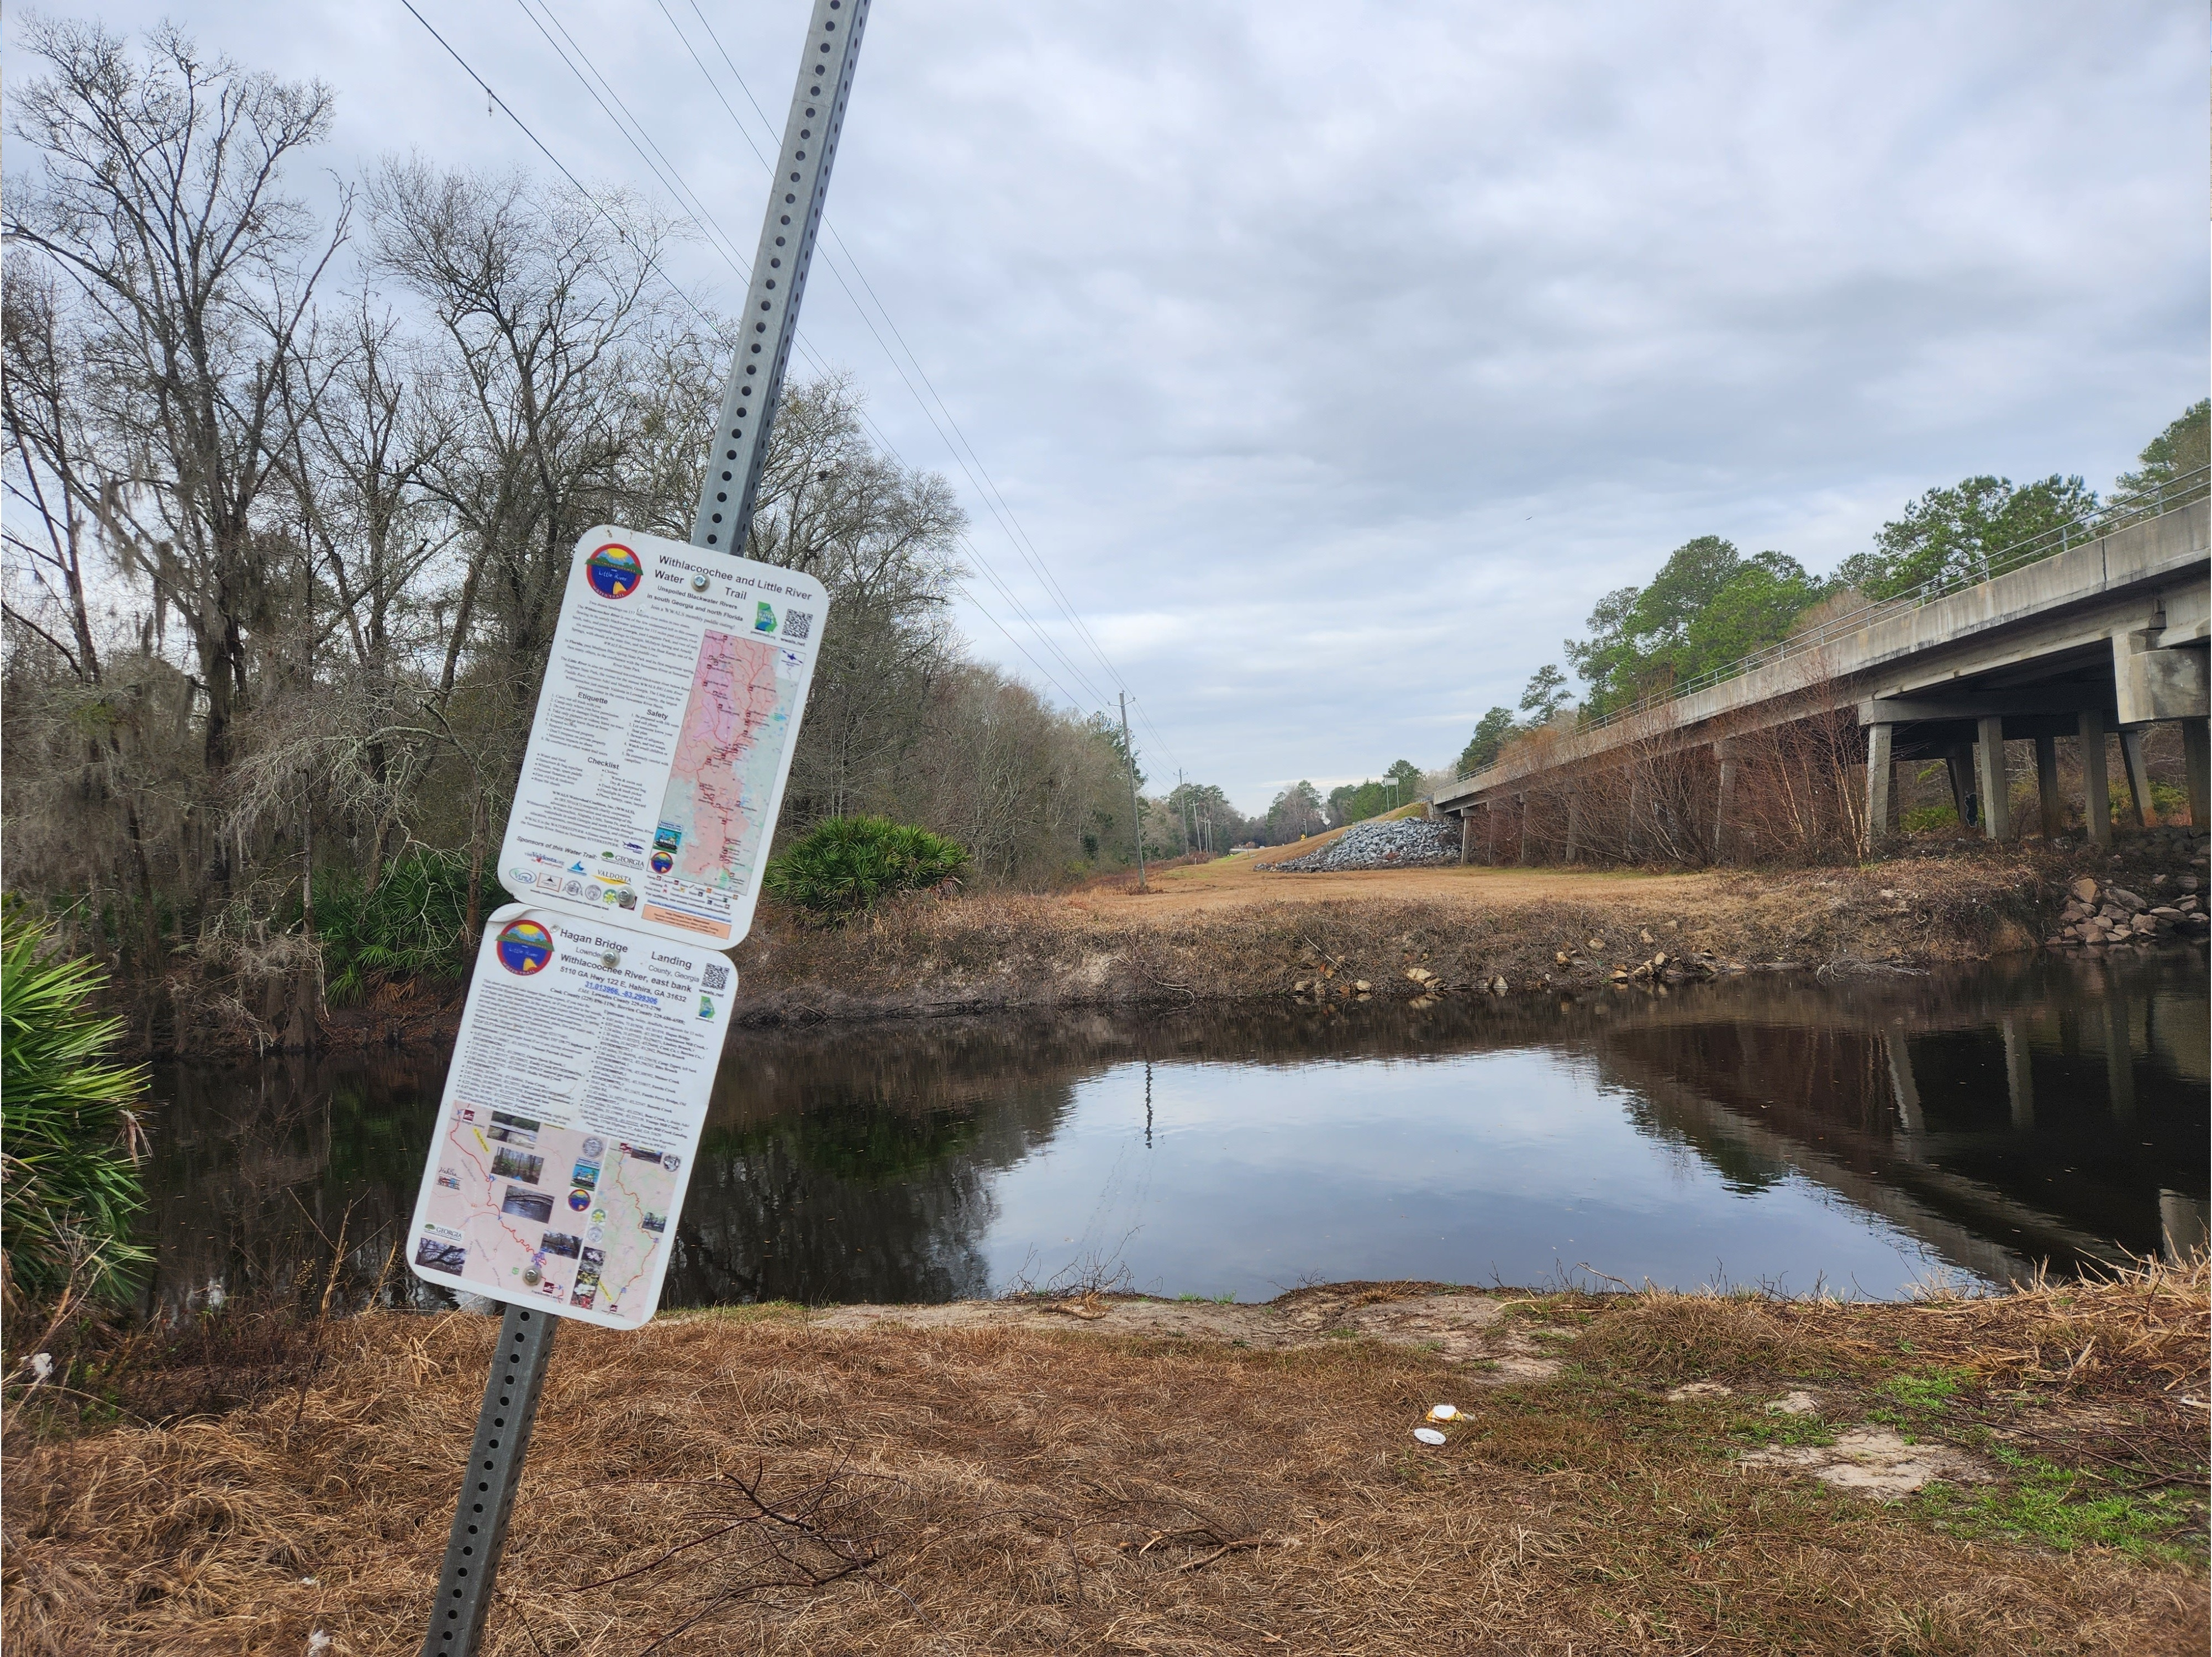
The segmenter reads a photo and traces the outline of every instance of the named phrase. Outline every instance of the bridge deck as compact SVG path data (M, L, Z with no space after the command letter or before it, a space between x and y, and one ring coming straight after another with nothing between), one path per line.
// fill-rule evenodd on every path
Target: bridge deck
M1856 704L1863 724L1882 732L1869 757L1885 758L1946 740L2074 734L2079 717L2093 715L2123 732L2160 719L2185 719L2197 822L2202 826L2208 622L2212 622L2212 504L2199 501L1919 606L1888 612L1801 653L1518 755L1437 792L1432 806L1458 816L1579 771L1602 769L1626 749L1688 748Z

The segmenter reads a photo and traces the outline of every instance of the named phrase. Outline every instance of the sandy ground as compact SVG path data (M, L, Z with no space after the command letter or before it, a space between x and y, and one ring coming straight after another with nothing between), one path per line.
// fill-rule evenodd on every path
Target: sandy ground
M1630 871L1458 866L1325 872L1273 873L1248 854L1204 865L1169 868L1154 876L1148 893L1109 888L1080 891L1061 900L1069 912L1097 921L1117 923L1226 912L1266 903L1304 904L1364 898L1454 901L1476 908L1559 901L1607 905L1626 901L1658 910L1716 899L1729 883L1729 875L1708 871L1659 875ZM1294 857L1324 842L1318 838L1292 847L1269 849L1268 856Z
M1547 1379L1559 1369L1555 1342L1573 1338L1571 1328L1520 1324L1505 1315L1513 1301L1473 1293L1406 1292L1394 1286L1352 1284L1300 1291L1263 1304L1091 1295L1066 1299L956 1302L926 1306L847 1305L809 1314L809 1323L832 1329L991 1329L1065 1332L1073 1326L1123 1337L1210 1341L1255 1350L1290 1351L1357 1338L1432 1353L1448 1365L1468 1366L1470 1381L1504 1383Z

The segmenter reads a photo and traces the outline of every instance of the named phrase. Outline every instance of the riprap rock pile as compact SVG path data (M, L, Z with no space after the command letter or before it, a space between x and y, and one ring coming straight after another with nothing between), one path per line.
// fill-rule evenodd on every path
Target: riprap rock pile
M2075 944L2106 945L2146 943L2165 936L2204 937L2212 925L2203 909L2198 877L2185 874L2173 881L2161 874L2153 878L2148 897L2113 883L2084 875L2071 883L2058 934L2046 941L2054 945Z
M1460 832L1456 822L1447 820L1397 819L1366 821L1354 825L1329 844L1298 859L1263 866L1282 871L1328 871L1428 865L1458 862Z

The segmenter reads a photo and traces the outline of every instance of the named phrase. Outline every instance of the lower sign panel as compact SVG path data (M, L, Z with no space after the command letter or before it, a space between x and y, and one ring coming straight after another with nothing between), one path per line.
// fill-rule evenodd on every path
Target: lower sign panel
M409 1263L423 1281L617 1328L641 1326L657 1308L676 1223L693 1165L728 1021L735 969L712 950L514 905L494 914L483 937L409 1237Z

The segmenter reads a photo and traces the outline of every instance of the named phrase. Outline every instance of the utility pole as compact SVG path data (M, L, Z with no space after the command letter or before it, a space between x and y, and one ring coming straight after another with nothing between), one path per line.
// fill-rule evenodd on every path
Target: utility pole
M1192 847L1189 800L1184 788L1184 772L1178 767L1176 797L1180 805L1178 815L1179 826L1182 830L1182 852L1187 857Z
M1125 691L1120 695L1121 721L1128 772L1134 827L1136 855L1139 877L1139 893L1147 890L1142 835L1141 811L1134 769L1133 753L1127 716L1127 696Z

